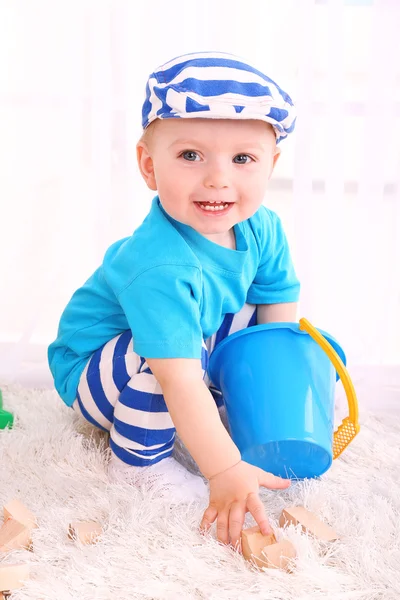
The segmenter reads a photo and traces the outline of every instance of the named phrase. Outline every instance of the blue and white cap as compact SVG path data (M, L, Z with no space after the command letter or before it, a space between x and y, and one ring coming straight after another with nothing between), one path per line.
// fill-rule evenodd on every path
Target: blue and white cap
M201 52L182 55L157 68L149 77L146 87L146 98L142 110L142 125L144 130L154 119L185 118L241 119L256 119L270 123L274 129L278 143L293 131L296 118L294 106L290 97L271 79L242 59L232 54L216 52Z

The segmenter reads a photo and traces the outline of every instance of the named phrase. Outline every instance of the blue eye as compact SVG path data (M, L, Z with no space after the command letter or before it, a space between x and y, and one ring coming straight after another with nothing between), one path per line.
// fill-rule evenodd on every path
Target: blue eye
M181 156L186 160L190 161L191 162L195 162L195 157L193 160L193 155L194 157L198 156L196 152L192 151L185 151L179 156ZM191 155L191 158L185 158L189 155Z
M239 157L240 158L249 158L251 162L252 161L254 160L248 155L246 154L238 154L240 155L236 155L234 160ZM238 162L240 163L235 163L238 164L249 164L245 162Z
M188 150L190 151L185 151L180 154L179 157L181 157L185 160L189 161L190 162L196 162L198 158L200 160L198 153L194 151ZM254 161L249 155L245 154L238 154L233 159L236 164L247 164L250 162L254 162ZM239 157L239 162L235 160ZM245 160L249 158L249 161Z

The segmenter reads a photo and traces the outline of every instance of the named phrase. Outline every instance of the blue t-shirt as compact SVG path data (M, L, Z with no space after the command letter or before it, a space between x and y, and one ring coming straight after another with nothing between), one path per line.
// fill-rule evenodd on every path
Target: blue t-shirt
M238 312L246 302L253 304L271 304L298 301L300 287L294 271L286 238L280 220L276 214L263 206L250 218L235 225L236 250L228 249L207 239L191 227L175 220L166 214L157 195L152 202L151 210L141 225L131 236L116 242L106 251L103 262L86 283L75 292L61 316L57 338L48 348L48 358L57 391L68 406L73 404L75 398L80 376L91 355L111 339L129 328L132 332L134 352L147 358L201 358L202 342L218 330L226 314Z

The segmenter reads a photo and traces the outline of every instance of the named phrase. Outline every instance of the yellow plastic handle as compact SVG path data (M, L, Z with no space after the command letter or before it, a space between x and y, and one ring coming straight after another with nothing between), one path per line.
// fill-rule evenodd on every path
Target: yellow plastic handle
M299 322L300 330L307 332L327 355L333 364L341 380L346 393L349 409L349 417L345 418L334 434L333 445L333 459L335 459L341 454L354 438L360 430L360 426L358 420L358 404L355 390L349 374L341 359L330 343L326 339L307 319L301 318Z

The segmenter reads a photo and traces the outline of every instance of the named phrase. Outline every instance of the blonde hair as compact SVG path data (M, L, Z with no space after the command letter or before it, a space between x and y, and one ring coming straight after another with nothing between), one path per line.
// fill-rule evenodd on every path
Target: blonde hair
M139 142L144 142L150 151L151 147L152 148L154 141L155 131L157 123L160 119L155 119L155 120L151 122L143 132L139 140Z
M147 147L150 152L154 146L154 143L156 138L155 134L157 125L161 119L157 118L151 122L143 132L138 142L143 142ZM274 128L271 123L264 122L268 129L273 133L276 141L276 133Z

